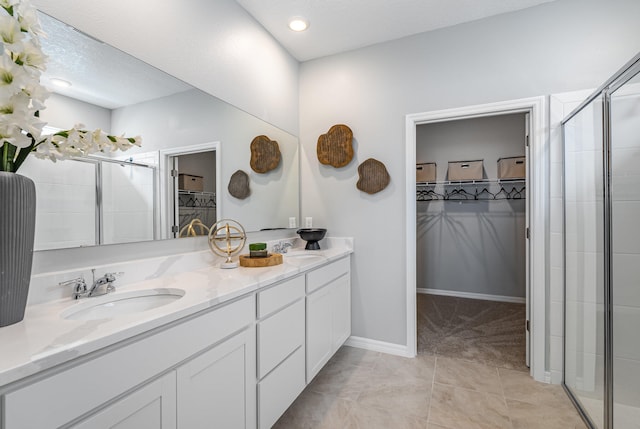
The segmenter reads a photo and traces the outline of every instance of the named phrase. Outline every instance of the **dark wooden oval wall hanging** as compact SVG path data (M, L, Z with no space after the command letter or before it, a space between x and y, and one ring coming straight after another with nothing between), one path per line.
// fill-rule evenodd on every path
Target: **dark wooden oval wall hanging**
M359 179L357 183L357 188L360 190L369 194L374 194L386 188L390 182L390 176L384 164L381 162L372 158L369 158L358 166Z
M266 173L278 167L281 159L281 153L277 142L270 140L266 135L261 135L254 138L250 145L251 155L250 165L253 171L257 173Z
M229 181L228 188L229 194L238 199L243 199L247 198L250 194L250 188L249 184L250 180L248 174L242 170L238 170L234 173L233 173Z
M354 152L352 143L353 139L353 134L351 129L347 125L339 124L331 127L327 133L319 136L317 146L317 156L320 163L338 168L348 165L354 156Z

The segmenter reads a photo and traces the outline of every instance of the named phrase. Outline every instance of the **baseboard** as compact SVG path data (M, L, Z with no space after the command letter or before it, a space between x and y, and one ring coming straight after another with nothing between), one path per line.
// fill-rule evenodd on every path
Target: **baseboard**
M526 298L522 297L517 297L497 295L482 294L476 293L446 290L425 288L416 288L417 293L426 294L449 296L472 299L516 303L526 303Z
M408 353L407 347L404 345L395 344L356 336L351 336L346 340L345 345L372 351L405 357L416 357L413 355Z

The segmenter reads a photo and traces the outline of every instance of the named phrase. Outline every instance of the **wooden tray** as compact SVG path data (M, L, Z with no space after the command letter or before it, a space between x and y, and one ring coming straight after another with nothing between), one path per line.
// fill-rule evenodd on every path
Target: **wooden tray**
M264 258L250 258L249 254L244 254L239 256L239 261L241 266L246 267L266 267L279 265L283 263L283 256L278 253L271 253L268 257Z

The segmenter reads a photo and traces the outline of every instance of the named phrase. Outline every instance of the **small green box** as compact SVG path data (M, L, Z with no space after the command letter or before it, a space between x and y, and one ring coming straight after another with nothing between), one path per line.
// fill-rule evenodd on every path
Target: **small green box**
M259 251L266 250L267 246L266 243L253 243L249 244L249 250L252 251Z

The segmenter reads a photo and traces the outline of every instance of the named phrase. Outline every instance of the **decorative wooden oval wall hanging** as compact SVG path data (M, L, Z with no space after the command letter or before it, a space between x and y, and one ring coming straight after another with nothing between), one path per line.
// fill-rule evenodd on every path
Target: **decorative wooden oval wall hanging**
M357 183L357 188L360 190L369 194L374 194L386 188L390 182L390 176L384 164L381 162L372 158L369 158L358 166L359 179Z
M347 166L354 156L354 152L352 143L353 139L353 134L351 129L347 125L339 124L331 127L327 133L319 136L317 146L317 156L320 163L338 168Z
M238 170L234 173L233 173L229 181L228 188L229 194L238 199L244 199L250 195L250 188L249 184L250 180L248 174L242 170Z
M257 173L266 173L278 167L281 159L281 153L277 142L270 140L266 135L261 135L254 138L250 146L251 154L250 167Z

